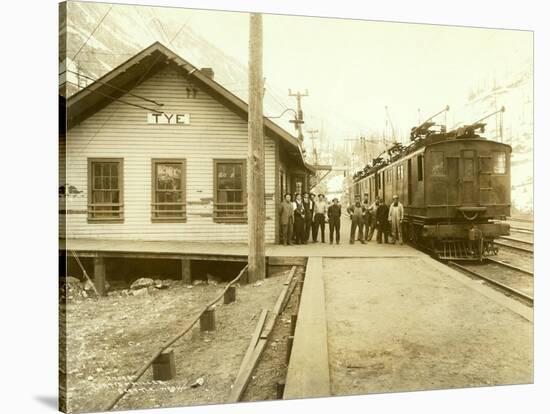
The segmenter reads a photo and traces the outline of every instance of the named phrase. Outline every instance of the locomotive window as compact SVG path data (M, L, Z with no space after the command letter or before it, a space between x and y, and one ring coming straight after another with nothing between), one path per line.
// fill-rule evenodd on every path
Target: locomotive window
M417 158L417 171L418 181L423 181L423 158L420 154Z
M474 173L474 168L473 159L471 158L466 158L464 159L463 160L464 166L463 177L468 178L469 178L473 177Z
M444 153L441 151L435 151L431 153L432 155L432 167L431 174L434 175L445 175L444 166Z
M480 172L483 173L491 173L492 166L491 163L491 157L487 157L485 156L481 157L480 155Z
M493 155L493 173L496 174L505 174L506 172L506 154L503 152L494 152Z

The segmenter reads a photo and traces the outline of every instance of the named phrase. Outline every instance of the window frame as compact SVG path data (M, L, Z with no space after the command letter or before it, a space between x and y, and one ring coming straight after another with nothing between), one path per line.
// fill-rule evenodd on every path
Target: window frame
M90 223L124 223L124 159L117 157L94 157L87 159L87 175L88 191L87 200L87 222ZM93 184L93 163L118 163L118 179L119 203L114 203L111 205L119 207L118 213L118 217L93 217L93 208L95 204L93 200L94 189Z
M501 176L505 176L508 172L509 167L508 166L508 160L507 153L504 151L492 151L491 154L491 160L492 158L491 167L491 173L492 175ZM503 154L504 158L504 172L501 173L495 172L495 163L497 159L497 154Z
M151 161L151 202L150 206L151 218L151 222L159 223L187 222L187 199L186 195L187 191L187 170L186 172L187 164L186 159L180 158L153 158ZM157 171L156 166L163 163L170 164L181 164L182 172L181 180L182 204L182 215L178 216L155 216L155 204L164 204L156 202L156 192L160 190L156 190L156 175Z
M237 159L233 158L229 159L219 158L213 160L213 209L212 214L214 223L235 224L243 224L247 223L247 214L248 216L247 207L247 159ZM243 203L244 217L217 217L217 205L222 204L231 204L229 203L220 203L218 200L218 164L242 164Z
M422 182L424 177L424 162L423 158L424 158L422 154L421 154L417 156L417 180L418 182Z
M430 176L440 177L444 177L447 176L446 164L445 159L446 159L445 152L446 151L430 151L430 156L431 172ZM434 173L433 170L435 164L434 161L434 154L437 154L441 154L442 160L442 168L441 173L437 174Z

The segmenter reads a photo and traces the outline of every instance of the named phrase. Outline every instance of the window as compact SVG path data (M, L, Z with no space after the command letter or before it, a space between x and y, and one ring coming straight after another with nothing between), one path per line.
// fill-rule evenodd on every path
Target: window
M403 165L398 165L397 168L397 179L398 181L402 180L403 176Z
M491 157L487 156L483 156L479 156L480 173L485 174L491 174L492 170L492 161Z
M184 221L186 218L185 189L185 160L162 160L158 159L152 161L152 197L151 212L153 221Z
M247 204L246 197L246 160L214 160L214 221L218 222L237 223L242 223L246 222L247 215L246 208Z
M417 173L418 181L423 181L423 156L421 155L420 154L417 158Z
M119 222L123 221L123 159L114 158L112 159L89 159L88 164L88 221Z
M493 173L496 174L506 174L506 156L505 152L493 152Z
M431 174L434 175L445 175L444 166L444 153L441 151L435 151L431 152L431 161L432 167Z

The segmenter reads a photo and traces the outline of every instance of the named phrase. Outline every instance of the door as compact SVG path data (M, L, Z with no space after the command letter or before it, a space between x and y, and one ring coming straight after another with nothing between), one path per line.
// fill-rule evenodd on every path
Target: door
M461 182L460 191L460 201L462 205L477 205L478 201L475 177L477 177L477 167L475 161L475 150L463 150L461 153L461 159L460 178Z
M447 157L447 188L447 198L446 203L449 205L459 205L459 188L461 184L459 177L459 157Z
M407 164L407 203L409 206L412 205L413 200L412 195L413 197L412 180L412 160L413 159L409 158Z

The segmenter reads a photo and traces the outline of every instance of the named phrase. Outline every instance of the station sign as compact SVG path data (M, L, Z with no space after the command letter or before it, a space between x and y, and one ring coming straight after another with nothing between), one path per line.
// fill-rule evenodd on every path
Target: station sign
M147 124L170 125L190 125L190 114L174 114L162 112L157 113L147 113Z

